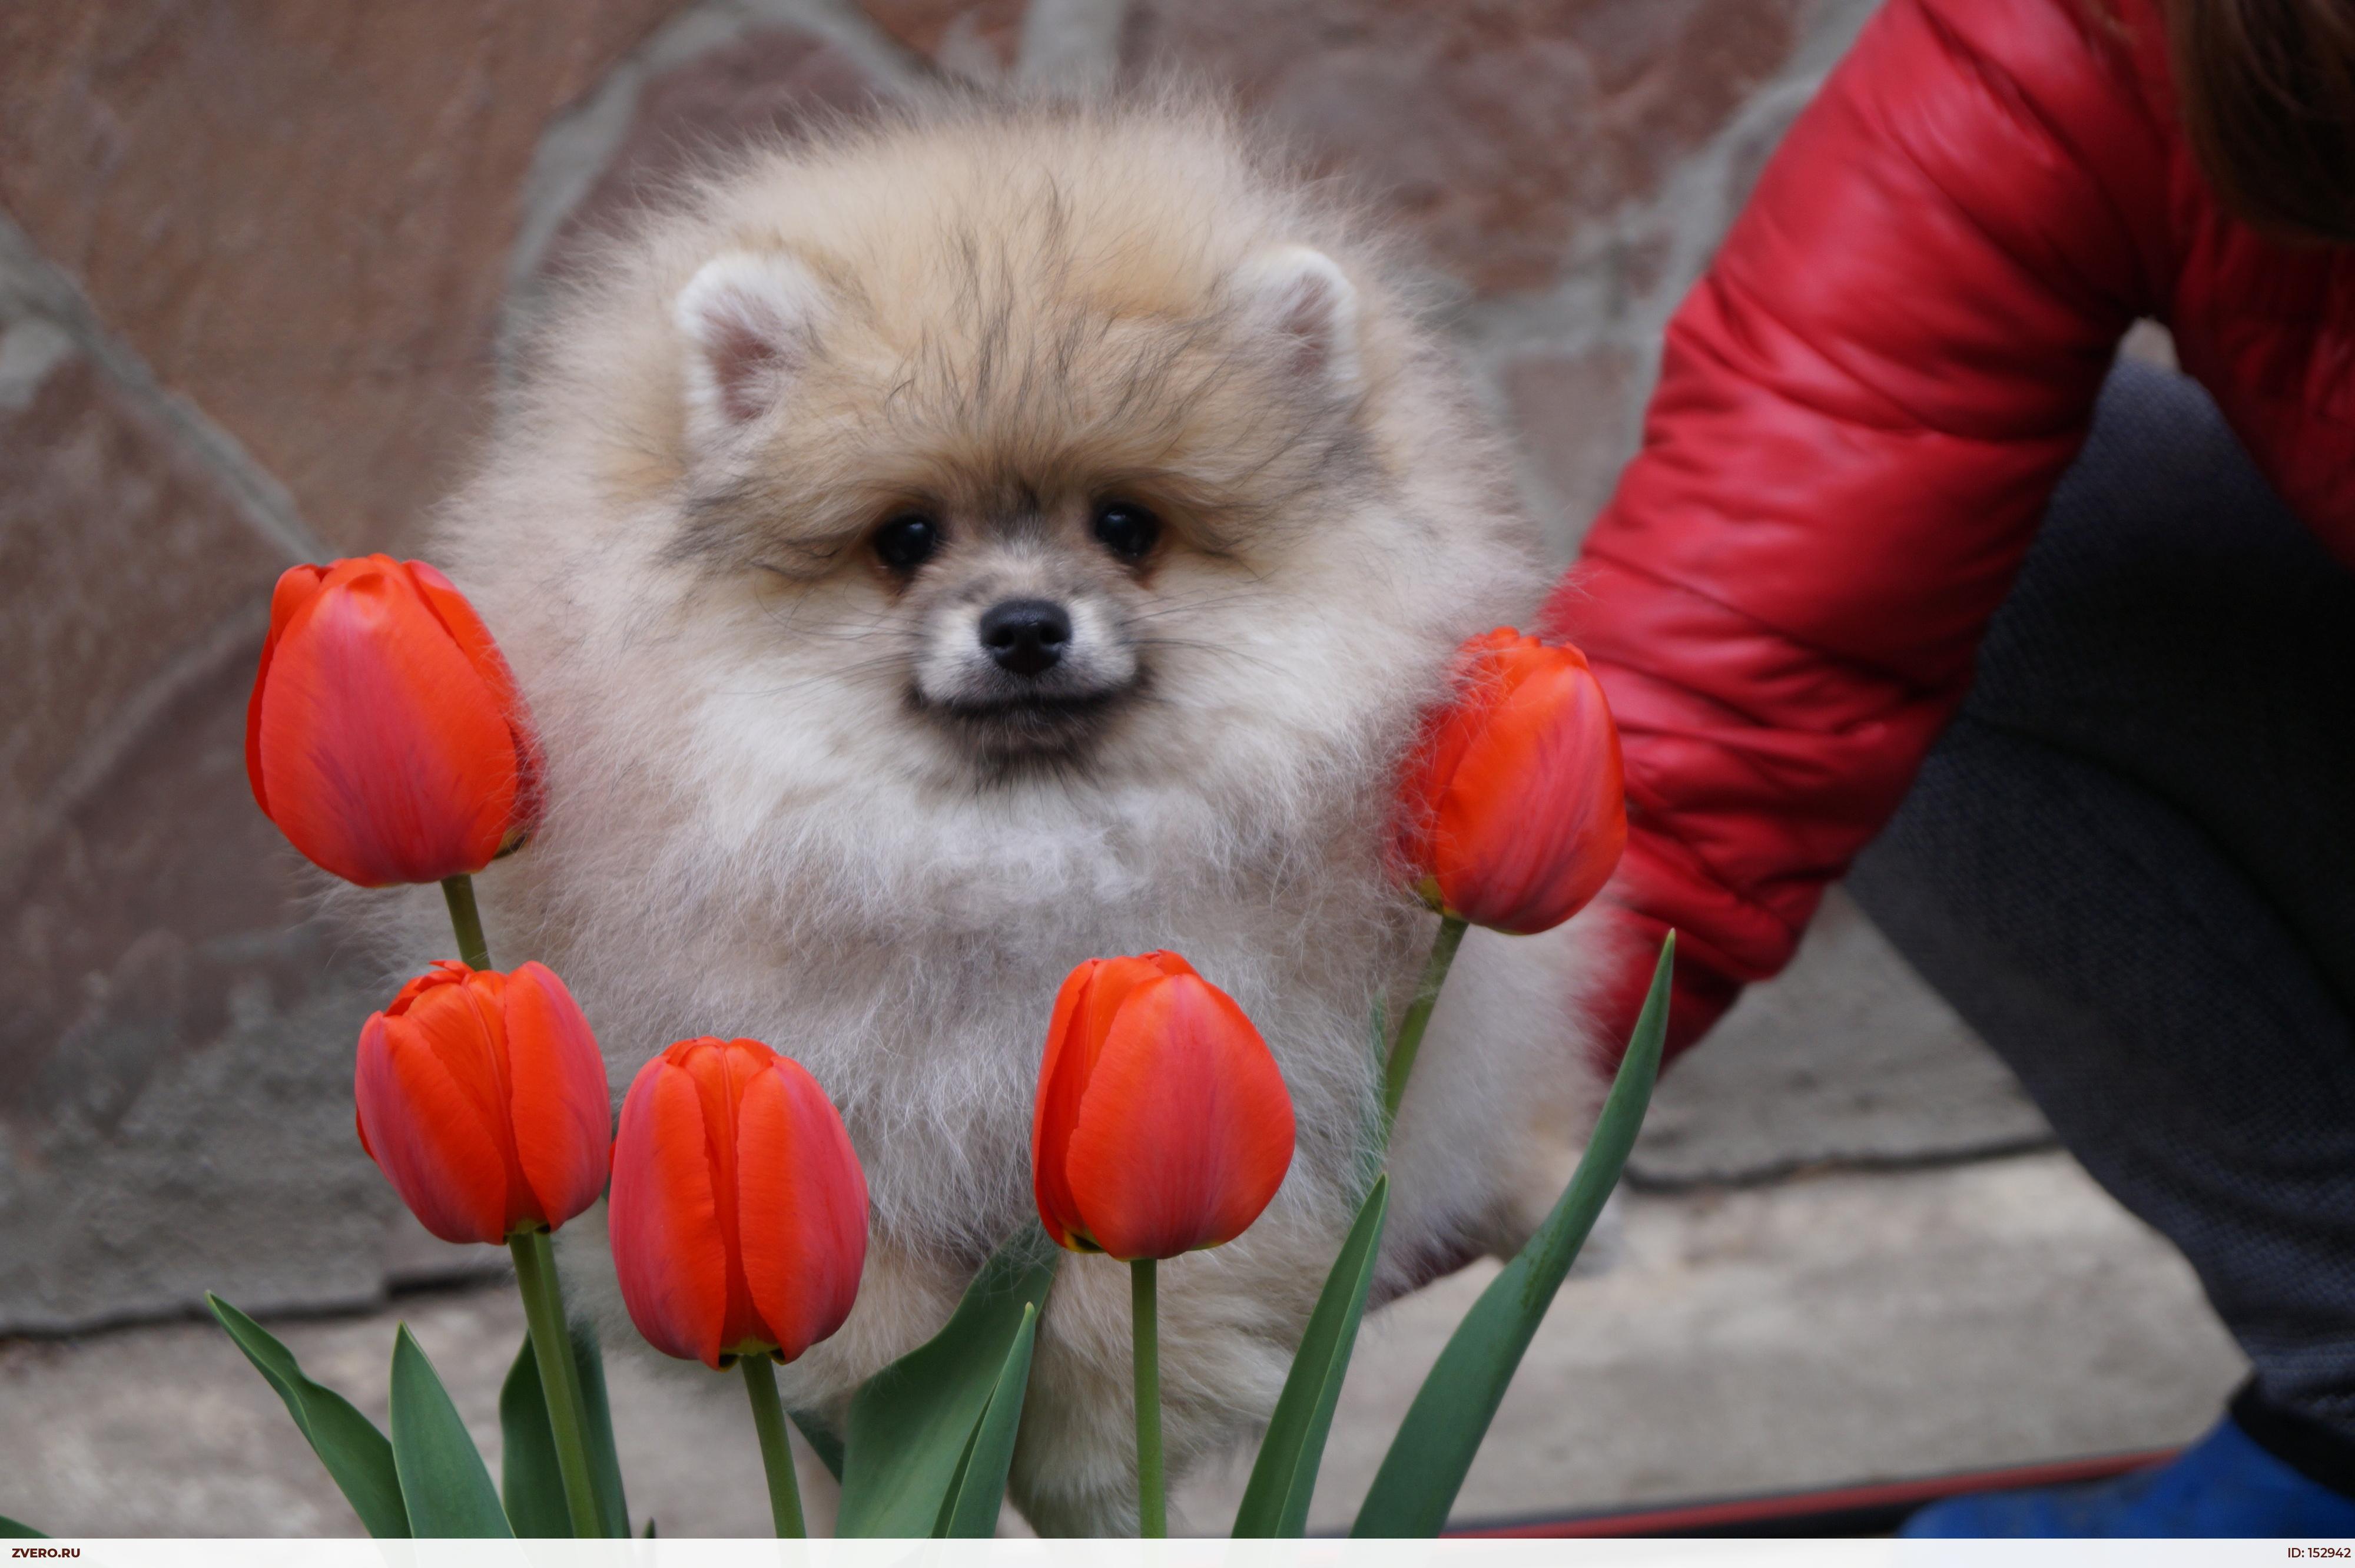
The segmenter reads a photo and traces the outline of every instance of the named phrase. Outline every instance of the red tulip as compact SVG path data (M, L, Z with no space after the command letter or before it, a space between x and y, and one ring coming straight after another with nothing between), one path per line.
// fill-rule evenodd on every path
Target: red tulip
M626 1095L615 1147L609 1227L623 1300L640 1332L659 1350L718 1368L732 1358L763 1352L788 1362L842 1326L855 1301L866 1253L868 1187L843 1123L818 1083L802 1066L755 1040L704 1038L678 1041L645 1065Z
M1479 925L1522 934L1545 931L1569 919L1604 886L1618 863L1627 833L1620 742L1600 686L1578 649L1547 645L1501 627L1463 645L1459 695L1430 724L1402 784L1400 858L1434 907Z
M480 869L526 838L539 815L538 753L520 696L496 644L466 600L432 566L378 555L288 570L279 580L248 716L247 762L256 802L300 851L325 870L363 886L435 881Z
M363 1147L430 1232L449 1242L501 1243L515 1232L555 1229L590 1206L603 1189L610 1163L611 1112L604 1062L585 1019L559 976L534 962L504 975L444 960L407 984L388 1008L368 1018L361 1034L356 1077L357 1120Z
M1242 1009L1174 954L1157 951L1142 956L1089 960L1071 971L1058 993L1045 1049L1031 1136L1034 1188L1041 1220L1054 1239L1068 1249L1102 1251L1122 1260L1167 1257L1230 1242L1256 1220L1279 1189L1295 1152L1295 1117L1281 1071Z

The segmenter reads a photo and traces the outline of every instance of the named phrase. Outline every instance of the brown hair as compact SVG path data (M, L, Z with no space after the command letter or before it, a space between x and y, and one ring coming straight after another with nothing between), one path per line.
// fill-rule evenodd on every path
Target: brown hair
M2262 229L2355 243L2355 0L2166 0L2172 66L2190 140L2208 178L2229 208Z

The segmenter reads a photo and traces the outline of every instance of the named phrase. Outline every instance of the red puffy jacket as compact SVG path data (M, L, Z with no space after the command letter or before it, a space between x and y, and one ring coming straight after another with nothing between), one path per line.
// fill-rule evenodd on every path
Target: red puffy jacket
M2278 492L2339 558L2355 565L2355 249L2276 243L2227 215L2205 181L2180 126L2154 0L2115 0L2108 20L2083 0L1890 0L1788 134L1711 267L1671 322L1642 447L1547 611L1547 627L1586 650L1624 730L1633 831L1610 907L1631 939L1604 1019L1607 1040L1625 1040L1663 930L1681 933L1670 1049L1690 1042L1749 983L1785 965L1828 883L1895 811L1930 746L1966 693L1982 632L2013 581L2051 489L2079 449L2119 337L2138 315L2169 325L2183 368L2205 386Z

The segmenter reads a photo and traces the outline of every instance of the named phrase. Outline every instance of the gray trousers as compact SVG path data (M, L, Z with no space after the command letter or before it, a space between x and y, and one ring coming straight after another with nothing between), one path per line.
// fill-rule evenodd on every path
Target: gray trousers
M2168 372L2121 363L2105 387L2091 441L2055 494L2023 572L1983 642L1973 694L1932 753L1900 813L1854 865L1849 889L1910 961L2011 1065L2073 1154L2116 1199L2180 1248L2254 1368L2254 1398L2355 1438L2355 582L2276 498L2199 388Z

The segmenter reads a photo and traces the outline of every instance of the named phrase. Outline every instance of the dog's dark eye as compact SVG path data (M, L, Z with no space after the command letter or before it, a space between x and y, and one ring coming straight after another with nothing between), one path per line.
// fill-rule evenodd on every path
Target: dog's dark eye
M1099 505L1092 522L1094 536L1115 555L1131 561L1139 560L1151 551L1158 538L1160 522L1149 510L1128 503L1114 502Z
M872 538L872 547L884 564L897 572L912 572L938 550L940 540L939 529L932 518L922 514L911 513L893 517L881 525Z

